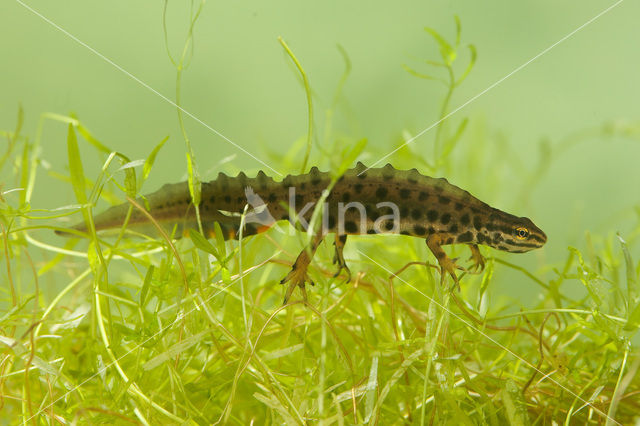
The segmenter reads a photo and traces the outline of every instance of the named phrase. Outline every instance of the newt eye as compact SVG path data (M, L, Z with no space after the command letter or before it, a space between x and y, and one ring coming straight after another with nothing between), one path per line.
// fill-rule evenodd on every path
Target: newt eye
M515 229L515 237L521 240L527 239L529 235L529 231L527 228L523 227L519 227Z

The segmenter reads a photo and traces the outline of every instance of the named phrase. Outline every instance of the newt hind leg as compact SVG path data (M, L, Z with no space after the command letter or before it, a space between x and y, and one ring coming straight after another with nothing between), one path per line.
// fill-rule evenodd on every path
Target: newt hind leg
M318 233L310 245L301 251L288 274L280 281L280 284L290 283L286 291L283 304L286 304L291 296L296 287L300 288L302 293L303 299L307 301L307 296L305 287L305 283L308 282L312 285L315 285L313 281L309 278L307 271L308 267L319 244L321 243L323 236Z
M351 272L346 264L343 253L344 246L346 242L347 236L346 234L340 235L336 233L334 242L335 250L333 261L333 264L337 264L337 270L333 277L339 276L340 272L344 269L347 274L347 282L351 281Z

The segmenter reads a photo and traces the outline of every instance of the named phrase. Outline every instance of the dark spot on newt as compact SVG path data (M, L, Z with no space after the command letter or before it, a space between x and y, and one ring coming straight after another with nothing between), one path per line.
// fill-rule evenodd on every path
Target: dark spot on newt
M401 189L400 192L400 197L403 199L407 199L409 198L411 194L411 190L407 189Z
M457 233L458 231L458 225L455 223L451 225L449 229L449 232L453 233Z
M351 194L348 192L344 192L342 195L342 200L344 203L348 203L351 197Z
M363 185L361 184L355 184L354 187L355 192L357 193L361 193L362 189L363 189Z
M419 220L421 218L422 214L421 210L417 209L413 209L411 213L411 217L415 220Z
M345 230L350 233L355 233L358 231L358 227L356 226L355 222L351 221L347 221L346 223L345 221Z
M422 192L419 193L419 201L423 201L427 199L429 195L427 192L422 191Z
M439 196L438 199L439 203L445 205L449 204L450 200L450 198L443 196Z
M451 215L448 213L444 213L441 217L440 219L441 223L445 225L449 223L451 219Z
M370 204L366 204L365 207L366 217L370 219L371 220L375 220L378 216L377 211L374 206Z
M387 188L381 186L376 190L376 194L377 198L382 199L384 199L386 196L388 192Z
M415 225L413 229L416 235L424 236L427 232L427 229L424 227L419 225Z
M473 233L469 231L465 232L466 233L461 234L457 237L457 241L461 243L469 242L473 241Z
M470 223L470 219L469 215L465 213L460 219L460 223L464 225L468 225Z
M435 222L438 218L438 212L435 210L429 210L427 213L427 219L431 222Z

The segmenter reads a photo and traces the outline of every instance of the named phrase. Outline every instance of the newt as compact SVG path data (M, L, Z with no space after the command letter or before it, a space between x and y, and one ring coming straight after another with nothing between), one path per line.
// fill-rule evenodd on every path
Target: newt
M518 217L490 206L443 178L434 178L419 173L416 169L398 170L388 163L385 167L369 169L359 161L356 166L343 174L326 197L322 215L322 226L316 233L309 247L302 250L281 284L289 283L284 300L285 304L297 286L306 300L305 282L313 284L306 273L316 249L328 233L335 234L335 251L334 262L338 268L336 276L344 269L349 278L350 273L343 256L343 251L348 235L377 234L400 234L423 238L439 264L442 281L447 273L458 284L456 270L465 270L446 254L441 246L455 244L464 244L470 247L473 264L469 270L483 270L485 261L477 246L482 245L513 253L523 253L543 246L547 239L546 234L527 217ZM201 185L202 198L199 208L202 226L206 235L211 236L215 221L219 223L225 239L238 239L241 216L247 203L251 208L245 218L245 227L242 231L243 237L265 232L279 221L287 220L301 229L309 223L315 205L331 182L330 174L313 167L307 174L289 175L279 182L260 171L253 179L241 172L235 178L220 173L216 179ZM164 185L159 190L138 199L140 205L145 205L154 219L179 237L192 228L197 229L195 211L186 182ZM130 208L129 202L109 208L94 217L96 231L121 227ZM148 217L134 208L127 226L132 229L148 229L150 223ZM69 228L81 232L87 232L84 222ZM57 231L61 235L70 236L69 232Z

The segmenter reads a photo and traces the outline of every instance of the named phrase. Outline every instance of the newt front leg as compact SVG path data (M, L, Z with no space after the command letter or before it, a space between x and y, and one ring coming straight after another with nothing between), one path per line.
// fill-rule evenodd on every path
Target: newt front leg
M309 278L307 272L308 267L319 244L321 243L324 236L318 233L314 238L310 245L302 250L296 259L290 271L280 282L280 285L290 281L290 283L286 291L283 304L286 304L296 287L300 287L304 300L307 301L307 296L305 287L305 283L308 282L312 285L316 285Z
M485 267L485 259L483 255L479 251L478 245L474 244L468 244L471 251L471 255L469 259L473 261L473 265L469 269L479 273L483 271Z

